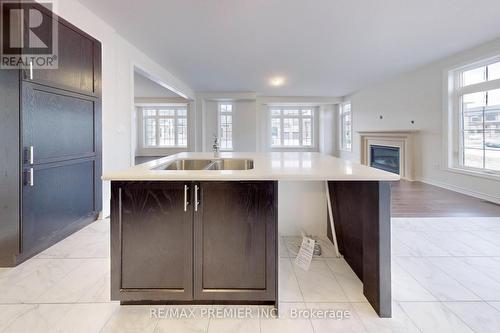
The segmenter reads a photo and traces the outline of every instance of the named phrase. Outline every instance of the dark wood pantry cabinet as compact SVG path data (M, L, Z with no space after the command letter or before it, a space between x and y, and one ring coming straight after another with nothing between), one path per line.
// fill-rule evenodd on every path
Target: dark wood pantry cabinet
M102 208L102 187L100 178L102 166L101 149L101 43L60 17L54 17L47 9L33 4L48 18L56 20L58 29L58 51L59 69L0 69L0 266L13 266L36 254L96 219Z
M166 181L112 181L111 241L111 292L113 300L119 300L123 303L175 302L204 303L222 302L275 304L277 300L277 181L212 181L190 182Z

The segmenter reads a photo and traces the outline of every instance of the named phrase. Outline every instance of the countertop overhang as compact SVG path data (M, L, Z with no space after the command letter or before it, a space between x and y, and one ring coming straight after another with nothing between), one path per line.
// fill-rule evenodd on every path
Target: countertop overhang
M396 181L400 179L398 175L342 159L319 153L301 152L273 152L267 153L221 152L217 158L225 158L250 159L254 161L254 168L249 170L154 170L154 168L178 159L214 159L214 153L183 152L138 165L127 169L122 170L105 172L101 179L111 181L159 181L164 180L181 181L202 180L225 181L252 180L312 181Z

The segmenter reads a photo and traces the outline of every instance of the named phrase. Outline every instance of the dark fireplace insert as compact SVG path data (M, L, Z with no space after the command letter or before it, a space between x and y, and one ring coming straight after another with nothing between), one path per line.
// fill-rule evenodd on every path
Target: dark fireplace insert
M397 174L400 174L400 149L397 147L383 146L375 145L371 145L370 148L370 165L375 168L383 170Z

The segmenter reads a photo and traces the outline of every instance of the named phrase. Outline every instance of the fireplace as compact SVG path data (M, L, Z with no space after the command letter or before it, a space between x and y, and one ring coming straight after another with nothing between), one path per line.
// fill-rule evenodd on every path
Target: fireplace
M400 174L400 148L398 147L385 146L375 145L370 145L370 166L393 173Z
M360 157L361 163L368 166L373 166L385 170L389 167L391 172L399 174L402 179L411 180L415 180L414 176L414 152L415 140L418 130L401 130L385 131L360 131ZM379 146L383 150L377 152ZM376 149L374 154L372 146ZM396 159L395 155L399 156ZM393 161L388 161L389 158Z

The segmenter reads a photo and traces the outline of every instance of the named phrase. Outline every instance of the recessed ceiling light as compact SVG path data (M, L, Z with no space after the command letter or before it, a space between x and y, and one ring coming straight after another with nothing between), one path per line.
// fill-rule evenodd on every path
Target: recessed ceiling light
M275 77L270 79L270 84L273 86L280 86L284 84L285 80L283 77Z

